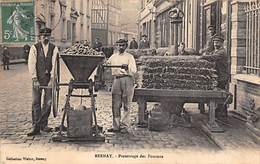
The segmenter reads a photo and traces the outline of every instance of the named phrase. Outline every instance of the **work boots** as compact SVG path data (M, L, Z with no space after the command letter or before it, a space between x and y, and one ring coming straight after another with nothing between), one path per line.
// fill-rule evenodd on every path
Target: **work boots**
M32 131L27 134L27 136L29 136L40 135L41 133L40 134L40 129L38 128L34 128Z
M53 128L51 128L46 126L42 128L41 127L41 131L46 132L47 133L52 132Z

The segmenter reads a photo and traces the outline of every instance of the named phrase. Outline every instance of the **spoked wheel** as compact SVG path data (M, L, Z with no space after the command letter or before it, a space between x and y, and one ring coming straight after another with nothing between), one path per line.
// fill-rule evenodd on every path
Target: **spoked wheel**
M59 55L56 60L56 63L54 69L54 75L52 85L52 106L53 116L56 117L58 112L59 96L59 91L60 87L59 89L60 75L60 65L59 58L60 60Z

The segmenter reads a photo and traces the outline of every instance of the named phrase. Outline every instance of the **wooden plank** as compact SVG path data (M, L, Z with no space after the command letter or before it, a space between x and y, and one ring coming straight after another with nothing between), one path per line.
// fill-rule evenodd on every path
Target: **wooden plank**
M208 127L211 132L224 132L224 129L219 126L216 121L215 116L215 112L217 105L216 101L213 98L210 102L209 113L209 121L207 125Z
M165 97L183 97L196 98L200 97L201 98L222 98L226 96L226 93L223 91L216 90L218 91L212 90L173 90L155 89L135 89L134 96L148 96Z
M179 102L192 103L209 103L211 99L215 99L215 101L219 103L223 103L225 100L225 98L214 98L198 97L193 98L187 97L166 97L150 96L142 96L138 95L140 96L134 96L133 98L133 102L135 102L139 99L137 98L142 98L146 100L148 102L160 102L164 100Z
M216 105L215 101L210 101L209 112L209 124L212 125L216 124L215 119L215 110L217 105Z
M142 98L138 98L137 102L138 100L138 124L146 124L147 122L147 120L145 118L145 113L147 109L147 105L146 100Z

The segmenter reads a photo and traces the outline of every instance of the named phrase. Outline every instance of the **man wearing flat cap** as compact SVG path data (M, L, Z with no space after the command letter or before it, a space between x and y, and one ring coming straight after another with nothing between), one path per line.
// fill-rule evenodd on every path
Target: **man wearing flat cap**
M138 49L138 44L133 36L131 43L130 41L129 49Z
M215 68L217 72L216 73L218 77L217 78L217 87L219 88L227 91L229 82L228 55L227 57L226 51L223 47L224 38L220 35L215 35L213 39L214 49L214 51L210 54L201 56L201 59L204 59L208 61L216 63L215 64ZM226 121L227 117L227 106L222 104L219 104L216 110L216 118L223 121Z
M146 49L150 48L150 44L148 40L147 39L147 35L143 34L142 37L142 39L139 44L139 49Z
M95 42L93 44L92 48L97 51L100 52L102 49L102 43L99 38L95 38Z
M209 54L214 50L213 39L213 38L215 34L215 29L213 25L209 25L208 28L209 35L209 39L207 41L205 48L201 49L200 52L200 53L204 54L203 53Z
M208 31L209 37L207 40L205 47L198 52L201 54L208 55L212 53L214 51L213 38L215 34L215 29L213 25L209 25L208 27ZM199 103L199 109L201 113L204 113L205 111L205 107L203 103Z
M112 75L114 79L112 87L112 104L113 124L113 128L108 130L110 132L123 132L121 133L127 132L127 129L130 123L130 110L129 108L132 101L134 90L134 74L135 74L137 70L135 60L133 56L129 53L125 52L125 50L127 47L127 41L123 39L121 39L116 42L118 48L118 52L114 53L108 60L107 63L112 66L117 66L121 66L121 68L115 68L112 67ZM123 107L123 114L121 118L121 115L121 107Z
M56 62L58 55L58 48L54 44L50 43L51 29L49 28L44 28L40 30L40 41L32 46L29 53L28 66L29 70L32 80L32 116L33 130L26 135L31 136L40 134L40 131L49 132L53 129L48 127L48 118L50 114L51 110L52 98L52 92L51 85L54 75L54 70ZM41 98L44 90L43 106L41 104ZM48 87L43 89L39 87L39 86L43 86Z

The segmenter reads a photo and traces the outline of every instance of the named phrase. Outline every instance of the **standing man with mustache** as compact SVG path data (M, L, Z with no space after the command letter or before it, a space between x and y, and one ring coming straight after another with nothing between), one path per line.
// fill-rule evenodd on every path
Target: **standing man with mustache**
M52 80L54 76L54 70L56 62L58 55L58 48L54 44L50 43L51 31L53 31L49 28L45 28L40 30L40 39L41 41L32 46L29 53L28 66L29 70L32 80L32 116L33 130L26 135L31 136L40 134L40 131L51 132L52 128L48 128L48 118L50 114L51 110L52 98L52 88L39 88L39 86L51 87ZM41 98L44 90L44 94L43 104L41 107Z
M107 63L113 66L114 65L123 66L120 68L112 68L112 75L114 79L112 87L112 102L113 124L113 128L108 130L110 132L119 132L123 133L127 132L127 128L129 127L130 121L130 104L132 101L133 96L134 92L134 74L135 74L137 70L135 61L134 56L124 51L127 47L127 41L123 39L119 39L116 43L119 52L114 53L108 60ZM121 119L121 117L121 107L123 107L123 114Z
M224 40L222 36L220 35L215 35L213 38L214 51L213 51L210 53L212 54L200 56L202 57L200 58L215 63L215 68L217 72L216 73L218 77L217 78L217 87L223 90L224 90L228 91L229 79L230 78L228 62L228 56L225 49L224 50L223 44ZM216 111L216 118L224 122L228 121L227 120L228 113L227 110L227 105L223 104L218 104Z

